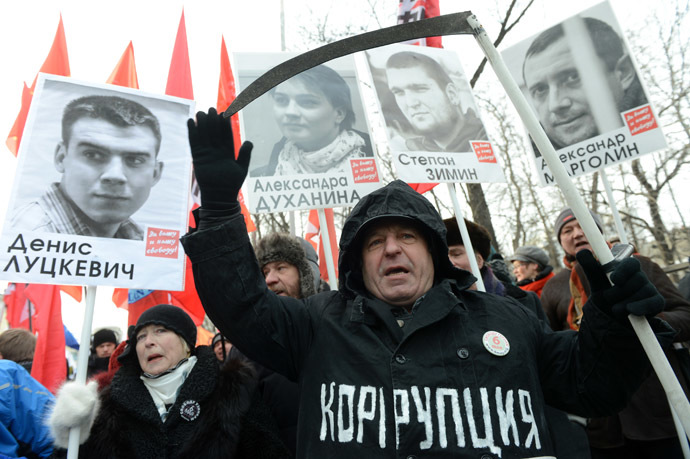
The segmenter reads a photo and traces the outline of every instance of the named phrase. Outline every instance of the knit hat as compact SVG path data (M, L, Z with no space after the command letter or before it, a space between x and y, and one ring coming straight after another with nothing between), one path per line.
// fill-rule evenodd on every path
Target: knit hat
M148 325L154 324L161 325L167 329L173 331L183 339L187 344L193 355L196 345L197 328L190 316L185 311L178 307L166 304L160 304L144 311L140 316L134 328L129 328L129 337L127 346L118 360L122 363L132 355L136 356L136 334L143 328Z
M484 260L488 260L491 252L491 238L487 229L480 225L466 219L465 222L472 246L475 252L481 255ZM464 245L460 231L455 217L442 220L447 230L447 235L446 237L448 246L455 245Z
M575 217L570 207L562 209L557 218L554 225L555 229L555 233L557 237L558 242L560 243L560 233L564 225L576 218ZM601 217L593 211L589 210L589 211L595 222L601 233L603 233L603 223Z
M227 338L223 337L222 333L218 332L220 333L216 333L212 339L211 346L213 348L217 342L221 341L221 339L223 339L228 342Z
M313 272L302 244L298 238L285 233L272 233L259 240L255 248L256 257L260 267L262 268L267 264L272 262L281 261L291 264L297 268L300 278L300 298L306 298L316 293L316 291Z
M549 257L546 251L536 246L522 246L517 249L514 255L508 258L509 261L520 261L530 263L535 263L539 265L539 269L542 270L549 264Z
M119 342L114 331L107 328L99 330L93 334L92 343L92 348L95 349L100 345L104 343L112 343L116 345L120 343Z

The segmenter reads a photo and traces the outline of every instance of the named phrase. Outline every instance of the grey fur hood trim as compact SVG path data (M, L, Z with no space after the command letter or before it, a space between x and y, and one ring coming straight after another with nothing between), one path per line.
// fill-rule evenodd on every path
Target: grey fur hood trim
M262 269L266 264L277 261L284 261L297 267L300 277L300 298L306 298L316 293L313 272L310 266L305 252L298 238L285 233L272 233L259 240L255 248L256 255L259 265Z

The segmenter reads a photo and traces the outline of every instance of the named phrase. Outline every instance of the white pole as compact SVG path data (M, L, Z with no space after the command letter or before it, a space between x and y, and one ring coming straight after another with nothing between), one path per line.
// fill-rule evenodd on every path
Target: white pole
M321 242L324 246L324 254L326 258L326 263L329 280L329 285L333 291L338 289L338 285L336 277L331 246L331 235L329 234L328 227L326 220L325 211L322 207L317 210L319 221L321 237Z
M675 427L678 434L679 440L683 454L684 459L690 459L690 447L688 443L688 438L683 431L683 427L678 416L673 407L674 406L669 405Z
M628 239L620 215L618 211L617 205L613 195L613 191L610 183L608 179L606 174L605 169L600 170L600 175L606 191L608 197L609 205L612 211L616 227L621 243L628 244Z
M75 380L77 384L85 385L86 381L91 334L95 303L96 292L97 286L86 286L86 299L84 316L80 344L77 361L77 371ZM67 455L68 459L77 459L79 452L80 427L75 427L70 429Z
M486 289L476 259L475 253L466 225L457 195L457 190L454 183L447 183L448 191L451 197L453 204L457 223L463 242L471 269L472 272L477 279L477 289L485 293Z
M289 231L292 236L296 236L297 235L296 231L295 216L295 211L290 211L288 212L289 220Z
M555 180L583 230L599 261L603 265L613 260L613 256L581 197L573 184L547 136L517 84L512 77L505 64L476 17L473 15L466 19L474 31L475 37L515 107L518 113L554 176ZM638 316L628 315L629 319L666 393L670 403L676 410L686 433L690 436L690 405L646 318Z

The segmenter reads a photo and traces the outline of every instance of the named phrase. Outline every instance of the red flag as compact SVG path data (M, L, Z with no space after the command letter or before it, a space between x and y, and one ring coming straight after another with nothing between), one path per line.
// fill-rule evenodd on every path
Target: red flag
M186 261L186 269L184 290L180 291L146 290L129 290L128 301L128 325L134 325L142 313L149 308L159 304L170 304L181 308L190 316L196 325L200 325L204 319L205 312L196 291L192 271L191 262L187 256Z
M51 48L43 64L40 69L40 72L66 76L70 76L70 70L64 28L61 15L60 18L58 28ZM25 82L22 95L21 108L6 140L6 144L9 150L16 156L18 152L32 98L35 88L37 76L29 89Z
M311 209L309 215L307 229L304 238L311 243L318 252L320 274L321 278L327 281L329 280L325 252L322 235L320 229L320 225L317 209ZM331 249L336 278L338 277L338 247L335 230L333 209L324 209L330 240Z
M401 24L439 16L440 12L439 4L439 0L400 0L398 10L397 23ZM404 42L410 44L442 48L442 41L440 36L430 37Z
M222 36L220 62L220 75L218 88L217 107L218 112L224 112L234 100L236 96L236 88L231 66L224 38ZM235 156L239 153L240 139L239 119L237 113L231 117L231 122L233 134L233 138L238 140L235 143Z
M318 251L319 241L318 237L320 230L320 223L318 217L318 213L317 209L311 209L309 213L307 226L306 229L304 239L308 241L312 245L316 251Z
M183 9L179 25L170 66L165 94L192 100L194 99L191 71L187 41L185 21Z
M64 285L60 286L61 290L69 295L77 301L77 302L81 302L82 298L83 290L81 286L68 285Z
M224 38L222 36L220 63L220 74L218 90L217 104L216 108L219 113L225 111L230 104L235 99L236 95L235 83L229 58ZM238 195L238 199L248 232L256 231L256 227L245 204L243 193L240 191ZM241 143L239 120L238 115L236 114L231 117L231 124L233 135L236 158L237 157Z
M117 306L115 307L121 308L127 310L128 308L128 289L120 288L114 288L112 296L112 302Z
M127 47L116 66L107 80L106 83L116 85L137 89L139 89L132 40Z
M10 328L22 328L30 330L34 330L35 313L35 309L27 299L25 293L26 284L22 283L10 283L5 291L4 300L7 310L6 316ZM29 320L29 313L30 309L32 313L31 320Z
M26 297L36 306L36 324L35 328L37 339L32 367L31 375L54 394L66 377L65 336L61 313L60 287L54 285L30 284L25 290Z
M48 55L39 71L39 72L65 76L71 76L64 27L61 15L60 16L58 27L54 40ZM35 81L31 88L33 89L35 85Z
M194 278L192 270L192 265L189 257L186 257L185 270L185 280L184 289L181 291L173 291L167 292L172 295L173 301L171 304L181 307L187 312L194 321L196 325L201 325L205 316L205 312L195 286Z
M161 294L162 292L152 290L130 289L128 297L128 326L135 325L140 315L146 310L158 304L171 304L169 296Z

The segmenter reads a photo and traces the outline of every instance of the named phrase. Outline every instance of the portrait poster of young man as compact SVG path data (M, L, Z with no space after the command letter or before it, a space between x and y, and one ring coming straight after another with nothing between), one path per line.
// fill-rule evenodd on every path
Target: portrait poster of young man
M247 193L250 211L262 213L315 208L324 208L354 205L362 196L380 187L380 177L367 117L359 86L353 56L347 56L309 69L280 84L253 102L239 113L244 138L252 139L254 150L247 183ZM269 69L294 56L290 53L235 53L234 57L240 91Z
M41 75L27 121L11 198L0 242L3 249L0 263L4 277L15 281L87 285L105 285L134 288L140 287L174 290L182 288L184 260L178 238L186 228L191 165L185 131L186 122L193 112L192 101L170 97L146 94L138 90L108 85L86 83L50 75Z
M640 156L666 147L666 141L635 65L634 60L621 28L609 3L603 2L563 21L505 50L502 54L507 66L528 100L570 176L577 176L625 161L636 159ZM554 184L554 178L534 144L535 164L542 184Z
M503 182L504 178L475 102L468 82L456 52L430 47L413 47L397 44L366 51L368 65L378 101L385 123L386 133L396 169L400 178L409 182L425 183L448 182Z

